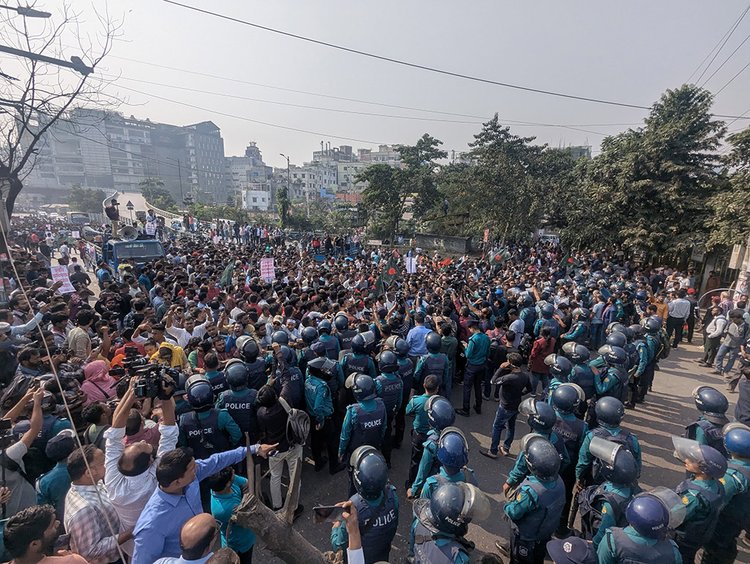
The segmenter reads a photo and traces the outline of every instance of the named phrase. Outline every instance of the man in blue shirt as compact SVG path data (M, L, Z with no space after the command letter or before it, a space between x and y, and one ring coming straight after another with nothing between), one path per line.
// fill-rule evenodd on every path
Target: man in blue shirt
M481 414L482 396L482 386L491 342L489 337L482 332L477 321L472 319L468 323L471 335L465 349L466 365L464 374L463 395L463 408L455 412L468 418L469 412L472 388L474 391L475 400L474 409L477 414Z
M180 556L180 530L183 524L194 516L203 512L200 496L199 482L222 469L242 461L246 457L247 447L240 447L233 450L215 454L204 460L194 460L191 449L176 449L165 454L159 462L156 473L159 486L146 504L134 530L135 547L132 564L151 564L163 556ZM266 457L277 445L258 445L249 446L250 453Z
M425 315L421 312L417 312L414 317L416 326L410 329L407 335L406 340L409 345L409 357L416 362L416 359L428 353L425 340L427 335L432 331L424 325L425 319Z

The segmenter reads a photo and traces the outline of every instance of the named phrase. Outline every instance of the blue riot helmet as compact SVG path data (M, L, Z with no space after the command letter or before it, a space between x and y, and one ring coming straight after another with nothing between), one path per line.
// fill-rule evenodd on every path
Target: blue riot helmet
M604 479L615 484L625 485L629 485L635 482L638 477L638 468L636 460L632 453L627 450L623 445L600 437L592 437L589 448L591 455L602 461L601 472Z
M661 324L658 320L653 317L649 317L642 320L641 324L644 328L647 334L653 335L658 334L661 330Z
M295 354L293 350L289 347L285 345L280 345L279 352L283 360L288 366L292 366L294 360Z
M454 474L463 467L468 464L468 444L464 435L458 427L446 427L440 434L437 449L437 457L440 463L449 470L449 474Z
M610 396L606 396L597 400L595 407L595 412L597 419L603 426L610 427L618 427L625 413L625 409L623 403L618 399Z
M403 358L407 358L410 347L406 340L400 337L395 340L394 347L393 347L398 357Z
M338 331L343 331L347 329L349 325L349 320L347 316L342 314L335 315L334 325Z
M255 362L260 354L260 350L257 342L253 338L248 337L244 342L240 344L238 339L237 347L241 355L243 360L250 363Z
M288 345L289 341L289 334L285 331L281 330L273 331L272 338L272 343L277 343L281 345Z
M598 354L603 357L607 364L611 366L621 366L627 364L628 356L624 349L618 346L608 345L604 345L597 350Z
M727 450L731 455L742 458L750 459L750 427L736 422L725 425L723 429L724 443Z
M547 432L552 430L557 420L557 417L552 407L545 402L537 400L531 397L524 400L519 406L519 412L527 416L529 425L533 431L542 432Z
M415 501L413 506L415 515L421 524L433 533L441 533L457 537L463 537L466 533L470 522L486 519L490 514L490 503L486 495L474 485L463 482L446 482L437 487L430 499L424 498Z
M438 332L432 331L425 338L425 344L428 352L435 354L440 352L442 345L442 338Z
M587 361L590 357L590 353L587 347L571 341L566 343L562 347L562 352L570 361L576 364L580 364Z
M721 425L728 423L728 419L725 414L729 406L728 400L725 395L716 389L710 386L698 386L692 392L696 407L702 413L704 418L709 421L716 424Z
M590 316L590 311L586 308L576 308L573 312L573 319L577 321L585 321L589 320Z
M332 328L330 321L324 319L324 320L320 321L317 326L317 329L320 334L324 334L329 335L331 334Z
M530 306L534 303L532 298L528 293L524 293L523 297L522 302L525 307L529 307Z
M636 340L641 339L645 336L645 331L644 327L639 324L634 324L629 326L629 328L633 333L633 339Z
M441 396L430 396L425 404L425 409L431 428L439 432L455 423L455 411L450 401Z
M606 339L606 344L612 346L623 348L627 345L627 337L624 331L624 326L622 330L610 332Z
M647 300L648 298L647 292L643 290L637 290L635 294L635 299L638 301L643 302Z
M624 329L624 325L622 323L618 322L611 322L607 327L605 331L605 333L607 336L614 332L620 332Z
M351 344L351 348L354 353L359 354L365 354L367 351L368 344L366 339L363 333L359 333L353 337Z
M197 411L203 411L213 406L213 389L208 379L202 375L194 375L189 378L186 383L186 394L187 400L190 406Z
M245 363L238 359L231 359L226 363L224 370L225 378L228 385L233 389L240 388L247 385L248 381L249 371Z
M327 353L325 344L319 341L315 341L310 347L311 350L317 357L326 356Z
M541 481L546 481L555 480L558 476L561 464L560 456L557 450L551 442L544 437L535 433L530 433L523 437L522 442L522 450L528 467L530 472Z
M331 380L336 374L336 363L324 356L317 357L307 363L307 368L312 375L326 381Z
M552 318L553 314L554 316L555 309L554 305L550 304L545 304L541 309L541 313L543 318L548 319Z
M311 327L304 327L301 332L301 337L304 343L309 346L318 338L318 332L315 328L310 326Z
M727 468L727 460L719 451L707 445L703 445L694 440L673 436L672 440L674 447L674 456L684 462L691 462L697 465L703 473L714 479L719 479L725 475Z
M571 414L577 410L581 403L585 401L585 393L581 387L574 383L563 383L554 390L551 395L551 399L553 407L562 413Z
M653 539L663 539L668 531L670 518L668 509L658 498L647 493L636 496L632 499L628 505L626 511L626 518L629 524L642 536Z
M562 381L566 381L573 368L571 363L565 356L554 354L550 354L545 357L544 361L545 365L549 367L549 373L553 376Z
M393 373L397 372L398 368L398 360L396 356L392 351L388 350L384 350L379 356L378 361L378 365L382 373Z
M352 480L358 494L366 500L373 501L377 499L383 492L388 480L388 470L386 462L382 454L375 448L369 445L363 445L354 450L350 458L350 465L352 469Z
M354 373L349 376L346 381L346 387L352 389L355 400L359 402L369 400L375 398L376 394L376 389L374 381L370 375L359 373Z

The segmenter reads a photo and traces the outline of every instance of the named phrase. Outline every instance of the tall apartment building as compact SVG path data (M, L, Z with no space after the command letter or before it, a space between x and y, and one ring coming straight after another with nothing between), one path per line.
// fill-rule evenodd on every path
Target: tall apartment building
M239 202L243 209L254 211L270 211L272 204L272 192L271 188L272 168L264 163L260 151L255 142L251 142L246 149L244 156L231 156L225 158L225 176L227 183L227 190L229 195Z

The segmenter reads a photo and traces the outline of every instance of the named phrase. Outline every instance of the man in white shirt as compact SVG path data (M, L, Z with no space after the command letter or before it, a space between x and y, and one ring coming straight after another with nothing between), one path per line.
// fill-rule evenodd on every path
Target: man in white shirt
M121 521L122 530L132 530L149 498L157 487L156 471L157 465L155 461L165 453L176 448L179 432L175 418L175 405L174 398L161 402L163 417L159 429L161 436L156 452L151 444L141 441L125 447L123 442L128 415L136 399L134 388L134 378L130 388L120 402L113 415L112 427L106 431L105 481L110 500L116 509ZM123 545L123 551L132 556L134 544L131 540Z
M525 325L523 321L519 318L518 311L514 309L510 309L508 313L511 323L509 327L509 330L514 332L515 336L512 346L517 349L520 344L522 338L525 330Z
M683 333L683 327L691 311L691 303L686 298L687 293L685 289L680 289L676 291L677 297L668 303L668 316L666 325L667 337L669 340L674 332L674 338L672 342L672 348L676 348L681 340Z
M206 311L202 310L197 316L204 319L201 324L196 325L196 320L191 317L185 316L183 320L183 328L175 327L172 320L173 314L173 309L169 310L164 321L167 331L177 339L177 344L183 348L186 348L191 338L196 337L202 338L206 334L206 330L211 320L206 318Z

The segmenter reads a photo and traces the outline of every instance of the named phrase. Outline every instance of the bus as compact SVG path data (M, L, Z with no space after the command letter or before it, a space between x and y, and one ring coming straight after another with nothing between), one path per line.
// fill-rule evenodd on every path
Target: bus
M75 225L86 225L90 223L90 218L89 213L85 212L73 211L69 211L67 215L68 222Z

